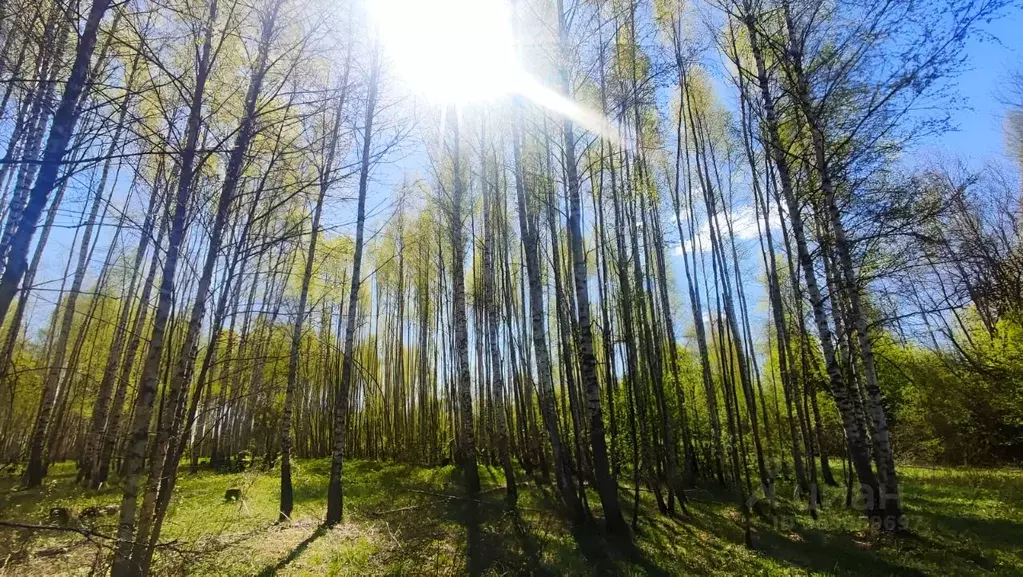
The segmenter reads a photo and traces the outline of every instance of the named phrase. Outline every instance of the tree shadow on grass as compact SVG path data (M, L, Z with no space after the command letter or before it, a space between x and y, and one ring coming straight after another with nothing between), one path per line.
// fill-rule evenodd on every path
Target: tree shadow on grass
M378 518L386 517L389 530L394 530L396 547L382 559L391 571L428 572L440 573L443 568L458 574L479 575L489 573L519 575L558 575L557 571L543 565L543 543L529 519L524 519L521 510L508 510L503 487L486 490L473 497L467 495L460 470L433 478L434 486L420 487L406 478L394 488L393 495L412 494L414 504L385 511ZM442 490L435 487L438 480L446 485ZM522 486L519 494L532 490Z
M468 508L459 491L451 487L454 477L450 471L441 469L427 471L408 464L353 461L345 464L345 518L376 527L385 537L383 544L374 554L377 563L393 573L438 573L447 568L461 564L461 559L454 554L454 544L462 542L466 537L457 535L457 526L466 525L471 551L470 559L482 565L486 562L480 552L485 548L480 544L480 517ZM296 493L296 502L302 496L321 500L326 491L324 483L309 483Z
M343 481L346 511L366 508L375 509L393 504L393 497L409 489L423 489L436 488L431 483L418 481L415 474L424 470L412 464L354 460L344 462ZM327 493L331 463L329 459L299 462L300 469L294 477L294 498L296 504L323 501Z
M754 551L759 556L773 559L790 566L799 568L808 573L838 574L895 575L920 576L925 575L919 569L892 562L884 558L876 546L868 540L858 540L854 534L841 530L828 530L799 526L780 532L773 522L773 516L764 514L754 525ZM734 547L744 547L745 541L741 524L736 518L731 518L727 511L734 511L734 505L727 505L729 501L698 501L689 503L694 516L686 521L686 525L701 530ZM800 504L780 498L773 513L780 519L791 518L800 513ZM835 511L823 513L834 515Z
M590 524L574 526L571 532L573 540L578 550L595 570L596 575L612 575L616 573L616 564L606 545L607 545L605 538L596 527Z
M609 536L600 528L591 523L572 527L572 537L579 551L598 575L617 575L623 573L623 567L636 567L642 569L643 574L651 576L667 576L672 574L650 558L627 537Z
M465 524L467 532L467 546L468 568L469 575L474 577L482 574L484 570L489 564L489 560L485 556L486 552L482 544L482 532L480 519L481 513L481 505L476 499L469 499L463 502Z
M640 569L643 574L653 576L666 576L671 574L665 568L636 545L635 539L640 535L621 536L608 534L603 527L603 520L597 519L585 523L572 525L569 529L577 553L581 554L591 572L600 575L616 575ZM650 522L650 517L641 505L640 515L643 520L642 527ZM631 504L631 495L622 495L623 502ZM640 529L639 534L645 533L647 529Z
M449 499L444 506L445 516L464 527L466 531L466 554L468 574L473 577L482 575L486 569L494 565L506 551L506 542L496 537L492 531L484 529L484 524L491 525L495 522L492 509L493 504L486 499L486 493ZM466 495L464 476L461 480L462 493ZM484 467L485 472L490 470Z
M960 517L918 510L909 513L911 535L901 541L902 547L940 566L957 561L966 563L987 571L995 570L997 563L995 556L1000 555L1021 557L1018 543L1023 542L1023 525L1004 519L984 519L976 517Z
M788 536L771 531L759 531L756 540L756 550L764 556L773 558L786 564L804 569L809 573L822 573L843 574L852 573L872 575L892 575L922 577L927 574L917 568L896 564L885 559L867 543L859 542L850 534L805 528L793 530Z
M286 556L274 565L266 567L258 573L258 577L272 577L301 555L310 545L325 534L329 529L324 525L319 525L313 533L299 544Z
M512 521L515 535L519 542L530 568L529 575L553 576L558 574L548 568L543 566L541 556L541 547L536 536L531 533L525 521L519 512L515 511L512 515Z
M947 506L940 502L918 498L913 500L912 508L906 508L911 530L915 521L919 525L931 528L934 532L941 533L951 538L958 538L964 535L976 538L991 546L1012 548L1018 547L1023 538L1023 523L1003 518L987 518L966 514L949 514L942 511L943 505L947 511Z

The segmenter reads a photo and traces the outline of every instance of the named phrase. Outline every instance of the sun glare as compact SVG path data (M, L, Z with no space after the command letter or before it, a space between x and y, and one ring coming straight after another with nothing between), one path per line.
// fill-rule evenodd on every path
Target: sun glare
M619 142L618 133L603 116L550 89L527 74L517 60L510 9L507 0L370 0L371 13L377 25L385 50L397 73L412 89L430 99L442 103L464 103L491 100L510 94L517 94L553 112L570 118L584 128L615 142Z
M414 89L429 98L446 102L464 102L490 99L517 90L516 80L522 75L516 61L509 8L504 0L371 0L371 11L379 29L385 50L400 76Z

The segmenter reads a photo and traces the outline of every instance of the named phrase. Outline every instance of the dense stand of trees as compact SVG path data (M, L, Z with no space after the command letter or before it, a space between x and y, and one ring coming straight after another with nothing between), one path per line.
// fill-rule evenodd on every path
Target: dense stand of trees
M324 6L314 0L75 2L4 0L0 5L0 216L0 460L23 466L26 486L40 485L51 463L74 459L83 485L117 484L122 490L114 575L148 574L181 466L230 469L248 461L281 472L280 520L292 515L294 458L332 457L326 522L343 519L344 458L460 464L468 493L480 491L479 462L503 467L510 508L522 483L553 481L566 515L580 523L599 515L614 534L637 528L639 492L651 490L663 514L686 512L686 490L703 481L731 487L748 533L756 496L772 505L778 482L792 483L814 515L829 484L881 531L901 528L897 457L964 462L1004 462L1020 458L1021 278L1018 180L1008 172L975 174L946 167L908 173L899 153L946 126L937 114L970 33L1002 8L997 0L928 3L790 0L518 1L509 7L519 60L527 74L571 103L557 107L520 93L485 103L425 104L406 93L360 3ZM403 165L421 165L392 190L384 183Z

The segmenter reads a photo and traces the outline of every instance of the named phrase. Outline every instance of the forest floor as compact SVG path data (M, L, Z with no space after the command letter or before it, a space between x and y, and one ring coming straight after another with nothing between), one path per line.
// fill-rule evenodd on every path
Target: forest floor
M813 521L800 505L780 499L776 521L755 517L753 524L754 551L744 547L741 518L728 494L709 487L689 493L689 517L674 519L658 514L652 494L642 493L638 531L630 544L606 540L595 527L574 528L557 514L552 494L533 483L521 485L518 515L505 511L501 470L481 467L484 491L477 506L462 497L459 472L452 467L426 468L403 464L351 461L345 467L345 523L329 531L318 527L324 508L330 460L311 460L295 464L295 514L291 523L275 524L279 490L278 475L267 472L181 474L154 571L158 575L457 575L471 573L494 575L1001 575L1023 575L1023 473L1018 470L973 470L903 467L900 471L910 535L894 538L871 535L855 512L832 504L843 499L843 490L829 487L819 519ZM90 537L74 532L0 527L0 575L100 575L109 560L109 541L102 536L116 531L116 512L85 522L73 519L70 526L91 529ZM45 525L51 507L65 507L77 518L86 509L119 503L117 487L92 492L75 487L71 464L58 464L41 489L19 490L15 476L0 474L0 521ZM227 488L241 488L242 500L228 503L223 497ZM631 496L622 490L627 515L631 515Z

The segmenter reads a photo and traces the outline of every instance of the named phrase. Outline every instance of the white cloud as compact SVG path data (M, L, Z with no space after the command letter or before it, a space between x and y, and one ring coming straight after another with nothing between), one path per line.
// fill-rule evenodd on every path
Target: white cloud
M723 211L717 213L716 222L720 231L727 238L729 219L732 231L737 241L752 241L757 239L759 235L757 218L753 206L744 206L729 214ZM694 242L687 246L687 250L693 250L694 246L699 248L704 252L709 252L711 247L709 223L704 221L699 228ZM780 221L776 212L772 212L768 217L768 221L771 227L773 235L777 235L780 228ZM681 246L677 246L674 251L675 256L682 256ZM760 218L759 231L763 231L764 225L762 216Z

